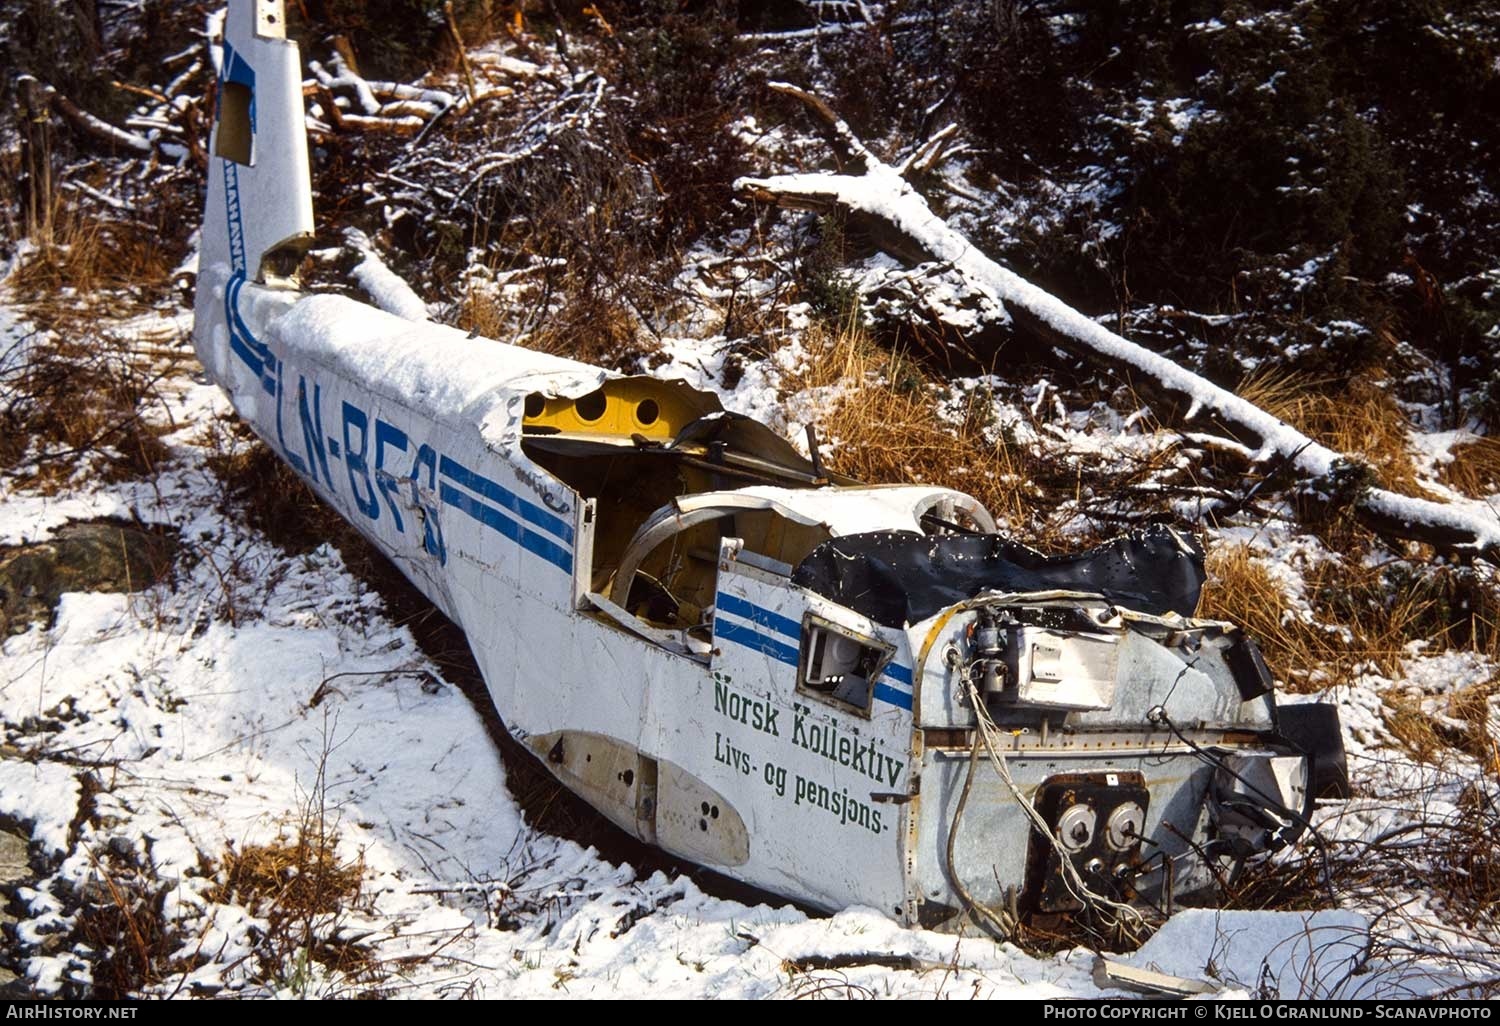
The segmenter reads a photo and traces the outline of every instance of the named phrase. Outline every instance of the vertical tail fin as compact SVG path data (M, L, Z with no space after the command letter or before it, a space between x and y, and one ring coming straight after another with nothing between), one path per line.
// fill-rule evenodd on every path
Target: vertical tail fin
M235 278L261 282L290 275L311 241L313 217L298 45L286 39L284 0L228 0L209 160L207 198L200 248L199 318L207 293Z

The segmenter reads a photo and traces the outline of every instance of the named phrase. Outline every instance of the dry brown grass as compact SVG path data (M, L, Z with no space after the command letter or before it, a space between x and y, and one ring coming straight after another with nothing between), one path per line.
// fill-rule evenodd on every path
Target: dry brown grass
M531 349L633 374L649 366L656 347L640 327L640 320L624 304L601 295L580 290L555 314L542 318L541 326L519 338L514 337L517 312L483 282L471 282L460 295L457 326L489 339L523 345ZM547 291L539 286L538 299L543 299ZM561 284L566 292L571 284L566 280Z
M1212 547L1206 557L1207 577L1198 608L1198 616L1231 622L1240 626L1256 640L1273 669L1284 678L1283 664L1296 664L1307 655L1308 642L1300 630L1292 626L1285 615L1289 607L1288 597L1281 585L1273 579L1265 564L1257 559L1248 545L1232 544Z
M917 364L879 347L859 328L847 326L837 331L814 327L802 337L807 359L801 369L783 382L787 393L839 387L839 398L818 417L818 433L827 446L826 462L831 470L874 484L917 482L949 487L968 493L984 504L1003 523L1022 524L1036 505L1026 453L1005 442L992 427L989 398L981 393L966 397L963 420L955 423L938 418L936 408L941 394Z
M1372 378L1359 376L1345 383L1313 379L1277 370L1250 376L1237 388L1238 395L1333 450L1357 458L1370 465L1381 487L1406 494L1421 496L1429 494L1420 485L1408 443L1408 420L1388 391Z
M211 901L239 904L266 921L265 932L256 939L255 954L263 981L304 994L310 982L310 961L352 979L371 976L375 965L369 948L342 935L340 927L345 915L360 900L365 874L363 854L349 860L340 857L336 811L329 805L327 789L328 759L334 748L329 722L325 720L324 743L313 784L300 807L298 817L271 843L228 848L222 858L217 884L204 895Z
M363 861L343 862L336 855L336 837L309 836L299 829L292 838L284 835L271 844L246 846L239 850L230 847L223 859L223 882L216 896L221 900L233 900L253 909L273 908L276 914L286 916L325 915L336 913L358 898L363 880Z
M1454 446L1452 450L1453 459L1440 467L1439 475L1444 484L1470 497L1482 499L1500 490L1500 438L1481 437L1469 442Z
M1211 548L1206 559L1207 577L1199 615L1236 623L1257 640L1274 672L1294 690L1347 681L1369 665L1390 676L1399 673L1413 641L1428 641L1431 650L1460 649L1500 655L1500 597L1493 583L1477 571L1453 567L1404 564L1368 567L1350 559L1303 568L1304 599L1311 611L1312 622L1294 612L1291 598L1247 545L1231 543Z
M341 860L337 853L338 837L319 823L303 823L290 835L284 834L273 843L226 850L222 860L221 883L205 895L212 901L239 904L266 922L265 932L256 943L256 955L262 980L297 990L305 981L307 962L315 962L332 971L356 978L371 971L373 964L369 949L356 941L339 936L338 921L360 897L365 875L363 859Z
M100 315L118 318L145 311L169 289L181 246L169 240L172 235L123 218L107 220L89 215L68 204L55 204L48 238L33 240L35 246L18 264L6 282L28 319L44 328L65 333L92 325Z
M1257 643L1274 674L1292 691L1312 688L1345 678L1372 653L1363 645L1350 645L1334 626L1308 622L1295 612L1290 597L1250 547L1239 543L1212 547L1206 557L1207 578L1201 597L1198 615L1240 625Z
M151 474L168 453L159 437L163 429L147 421L147 411L161 402L156 389L164 370L136 358L128 342L111 334L81 328L29 339L30 351L19 357L7 356L0 368L0 466L20 469L20 484L45 492L61 486L83 465L102 471L106 480Z
M1475 759L1491 773L1500 774L1500 749L1489 727L1489 700L1500 688L1500 680L1492 679L1455 690L1445 697L1440 716L1427 710L1421 697L1398 691L1390 691L1382 696L1385 706L1384 717L1387 729L1416 760L1427 764L1442 765L1449 752L1455 750Z
M508 315L507 305L486 283L470 281L459 295L455 325L461 329L487 338L510 343L513 329L513 318Z
M146 422L147 408L159 403L156 385L168 368L135 352L129 340L99 325L146 311L168 292L177 255L163 233L128 219L104 220L91 216L64 202L53 202L46 223L7 279L7 290L38 333L0 358L0 464L12 469L25 460L23 483L39 490L56 489L83 466L102 469L108 479L152 473L167 452L159 440L161 430Z

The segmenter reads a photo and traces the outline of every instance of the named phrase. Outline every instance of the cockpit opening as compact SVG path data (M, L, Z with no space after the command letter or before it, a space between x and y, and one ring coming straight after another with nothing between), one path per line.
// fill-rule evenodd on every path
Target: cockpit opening
M681 498L760 485L805 489L849 480L824 476L786 441L757 422L723 411L716 397L683 384L651 378L617 378L582 396L570 398L533 393L524 400L521 444L526 456L594 505L592 556L582 588L649 626L688 633L707 626L706 610L712 608L720 542L725 536L743 539L747 549L789 568L830 537L828 530L788 520L769 508L699 509L686 521L676 517L674 504Z

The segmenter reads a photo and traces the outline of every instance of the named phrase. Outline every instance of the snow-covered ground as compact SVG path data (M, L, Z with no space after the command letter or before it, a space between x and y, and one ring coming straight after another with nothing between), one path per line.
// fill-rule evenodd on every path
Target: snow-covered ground
M500 756L471 700L444 677L331 545L291 558L225 508L224 486L208 462L237 444L213 426L230 411L219 390L194 376L184 314L118 326L142 336L173 332L186 357L162 387L171 458L152 479L105 483L86 475L47 496L0 483L0 545L42 540L69 521L106 517L172 527L181 545L170 576L135 593L64 595L52 625L33 625L0 646L0 818L30 835L34 877L17 890L14 965L39 993L87 993L101 955L80 925L80 906L157 907L169 944L144 992L183 997L224 993L302 995L768 997L830 996L1095 997L1093 953L1080 949L1040 958L989 940L902 929L871 909L816 918L789 906L745 905L658 872L648 876L528 825L508 790ZM1214 981L1226 996L1430 992L1459 982L1434 954L1460 942L1434 910L1427 935L1400 958L1366 950L1366 920L1358 908L1326 912L1182 912L1131 962ZM275 899L254 901L225 886L225 860L256 846L294 843L312 825L336 837L336 862L354 869L360 885L336 911L311 914L289 932L272 926ZM1459 783L1394 757L1371 688L1341 693L1356 776L1370 801L1322 811L1329 832L1372 836L1402 821L1386 794L1422 792L1422 816L1444 815L1461 800ZM1490 669L1455 656L1417 662L1406 686L1436 693ZM337 942L358 942L358 968L335 971L310 954ZM766 383L752 378L734 405L764 406Z

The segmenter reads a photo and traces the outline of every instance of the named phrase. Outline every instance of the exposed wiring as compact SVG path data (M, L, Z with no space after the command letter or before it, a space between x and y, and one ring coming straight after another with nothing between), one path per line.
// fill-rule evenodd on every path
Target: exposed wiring
M1059 876L1073 900L1096 915L1104 926L1137 939L1150 927L1139 909L1091 889L1058 836L1013 779L1003 749L1004 733L993 719L974 680L975 663L958 675L975 718L976 728L963 787L950 828L946 853L948 874L957 893L973 913L1003 936L1011 936L1020 924L1011 912L998 912L975 901L956 869L956 844L959 827L974 784L981 745L1014 801L1057 854ZM1313 838L1324 862L1324 883L1333 894L1328 844L1305 814L1288 808L1189 737L1171 719L1160 704L1147 713L1150 722L1167 728L1191 753L1224 776L1235 780L1264 803L1264 812L1297 826ZM1210 853L1189 842L1191 848L1214 870ZM1173 859L1162 854L1162 872L1170 879ZM1266 822L1267 829L1277 832L1273 822Z
M957 872L955 856L956 844L960 823L970 795L975 777L981 740L977 731L971 749L964 786L949 830L946 851L947 868L951 883L969 909L999 934L1002 939L1013 939L1019 925L1017 919L1007 911L997 911L976 901L973 897Z
M1099 894L1088 887L1072 858L1050 826L1014 781L1005 758L996 743L1000 738L1001 730L994 722L971 678L971 673L961 675L976 721L976 743L970 766L977 755L978 741L982 741L991 762L1013 798L1034 826L1056 851L1060 865L1060 875L1071 896L1099 916L1103 924L1137 939L1145 939L1140 935L1150 928L1139 909Z

